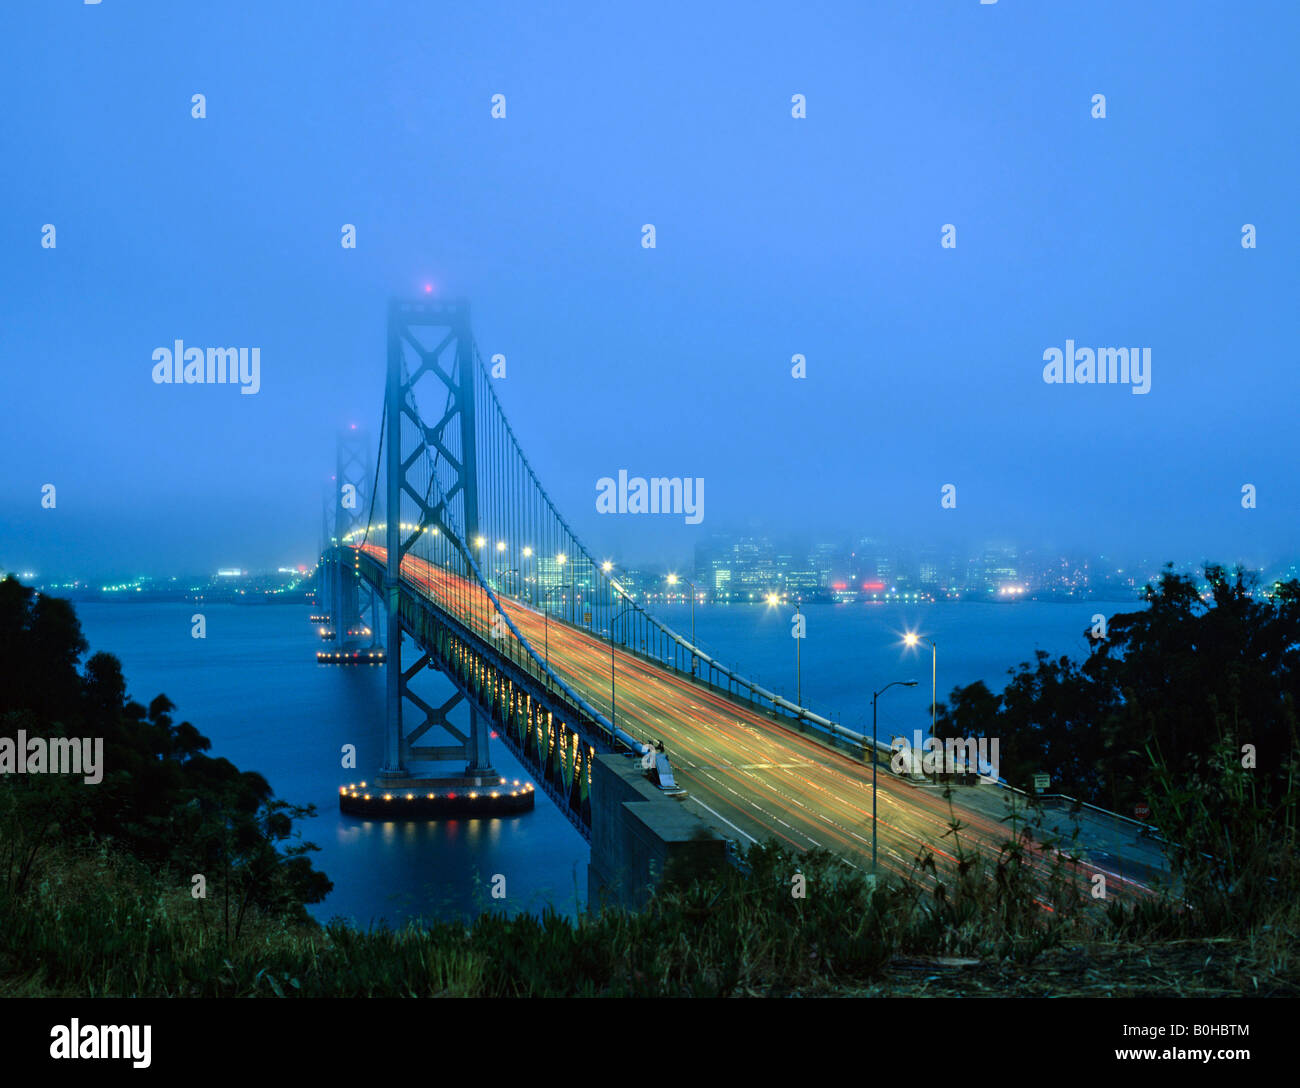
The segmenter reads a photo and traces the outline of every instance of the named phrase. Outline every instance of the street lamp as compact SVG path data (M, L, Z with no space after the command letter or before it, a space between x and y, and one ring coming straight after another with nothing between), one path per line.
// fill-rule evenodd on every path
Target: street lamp
M549 671L549 605L552 593L557 591L557 587L552 586L548 586L545 591L544 596L544 657L546 665ZM547 682L549 688L549 674Z
M796 669L797 691L796 704L802 711L801 684L801 647L802 637L799 631L799 625L796 623L794 637L796 648ZM781 598L779 593L772 591L767 594L766 600L769 607L775 607L780 604ZM796 620L801 619L801 597L796 596Z
M605 575L607 580L611 587L617 591L622 592L612 577L612 573L614 566L611 560L606 559L601 563L600 568L601 572ZM595 595L595 600L598 608L599 606L599 596ZM597 582L593 577L593 588ZM610 602L607 607L612 608L612 602Z
M568 563L567 556L563 553L559 553L556 558L556 562L558 566L563 567ZM572 582L571 584L569 597L572 603ZM562 587L562 579L561 581L561 589Z
M801 683L801 644L803 640L802 631L801 598L796 597L796 636L795 640L796 646L797 704L802 712Z
M533 549L529 546L525 546L522 550L521 554L524 559L529 559L533 554ZM536 606L536 579L534 579L533 605ZM527 578L521 574L525 583L527 582Z
M935 737L935 732L937 705L937 645L931 640L909 632L905 635L904 640L906 645L914 647L920 642L924 642L931 646L932 650L932 720L931 737Z
M894 681L878 691L873 692L872 701L872 765L873 769L872 782L872 872L876 873L877 861L877 771L878 755L876 734L877 726L877 702L878 696L891 687L896 685L911 687L917 686L917 680Z
M509 575L514 574L517 579L517 584L522 581L522 574L518 568L510 568L500 572L499 577L503 596L507 593L505 588L507 581ZM515 648L512 643L510 654L513 656L515 652ZM500 616L505 617L505 611L502 607ZM504 547L503 543L498 547ZM518 595L522 598L522 592Z
M691 670L693 678L697 671L697 660L695 650L695 633L694 606L697 588L689 579L670 573L667 578L668 585L675 585L680 581L691 587L691 607L690 616L691 630L692 666Z
M615 659L614 626L618 619L628 611L634 610L635 606L630 604L619 611L610 621L611 679L611 726L616 726L616 702L615 679Z

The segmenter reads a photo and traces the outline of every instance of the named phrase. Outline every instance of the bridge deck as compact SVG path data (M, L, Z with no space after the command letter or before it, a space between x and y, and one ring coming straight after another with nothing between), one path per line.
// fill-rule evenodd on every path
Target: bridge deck
M721 834L745 846L770 837L799 851L823 846L859 869L871 867L872 773L870 765L778 723L768 715L618 647L613 652L616 674L616 723L635 736L664 741L678 779ZM1012 833L1006 817L1010 793L995 786L953 787L951 802L940 787L914 784L896 777L882 766L878 772L879 852L881 869L908 875L917 852L926 846L947 859L953 857L952 818L961 819L963 845L994 852ZM599 710L609 715L611 647L607 639L552 619L519 600L500 597L512 621L539 652L547 645L551 668ZM488 630L494 616L489 602L454 575L409 555L403 564L403 579L434 602L449 608L475 607L477 629ZM1114 889L1128 883L1123 875L1144 877L1161 864L1155 845L1112 835L1087 870L1102 869ZM384 549L368 545L365 550L382 562Z

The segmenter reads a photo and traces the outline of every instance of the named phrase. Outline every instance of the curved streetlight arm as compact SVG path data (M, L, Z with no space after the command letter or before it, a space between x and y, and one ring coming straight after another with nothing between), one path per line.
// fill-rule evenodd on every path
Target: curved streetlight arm
M881 694L882 694L890 688L894 686L903 686L914 687L918 685L918 681L913 680L907 681L894 681L888 684L883 688L878 691L873 692L873 701Z
M878 691L873 691L872 702L872 859L872 869L873 877L877 870L878 829L877 814L877 770L879 747L876 735L876 707L878 696L894 686L904 686L913 687L917 686L917 680L893 681Z

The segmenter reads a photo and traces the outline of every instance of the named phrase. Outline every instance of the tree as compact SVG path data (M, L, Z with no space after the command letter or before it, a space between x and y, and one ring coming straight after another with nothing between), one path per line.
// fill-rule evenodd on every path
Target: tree
M956 688L939 716L941 736L999 736L1003 776L1026 788L1034 771L1047 771L1064 792L1120 811L1146 798L1152 783L1150 751L1158 751L1172 782L1188 781L1224 743L1240 755L1253 751L1261 805L1290 789L1285 770L1296 752L1295 711L1300 680L1300 582L1279 583L1266 593L1252 574L1211 564L1204 567L1205 593L1194 578L1166 567L1157 582L1144 588L1145 609L1112 617L1105 640L1093 640L1093 650L1083 663L1038 652L1034 663L1021 663L1000 695L994 696L982 683Z
M320 901L332 885L305 856L317 847L294 839L294 822L315 815L314 806L294 806L276 799L262 775L241 771L226 759L208 757L211 742L189 722L173 723L173 702L161 693L145 706L129 698L120 660L108 653L93 653L79 672L78 663L88 648L70 603L34 592L11 577L0 582L0 721L11 736L21 727L30 736L71 736L103 739L104 778L95 786L65 775L4 776L0 783L0 876L8 890L21 892L40 852L53 841L68 843L87 837L113 840L123 849L154 867L180 865L184 873L225 871L227 894L235 895L235 933L253 906L307 920L302 904Z

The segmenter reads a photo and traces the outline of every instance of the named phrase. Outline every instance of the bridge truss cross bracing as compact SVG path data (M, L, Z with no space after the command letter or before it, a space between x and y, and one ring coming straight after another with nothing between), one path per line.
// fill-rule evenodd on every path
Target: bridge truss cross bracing
M577 630L736 700L861 745L867 739L747 681L651 615L622 588L615 573L584 546L544 490L504 414L490 373L473 341L467 304L418 300L392 302L388 315L386 393L380 457L382 481L363 527L340 532L337 557L381 593L387 612L388 677L383 779L405 778L414 759L465 759L467 773L490 772L488 742L493 728L583 830L591 758L598 752L647 753L651 737L635 736L619 722L613 688L560 675L549 660L549 631ZM453 682L457 695L437 706L412 691L411 682L425 669L436 669ZM522 609L543 620L544 645L524 637L511 615ZM453 726L448 713L462 701L469 710L469 730ZM435 745L416 743L435 727L451 742ZM403 666L402 633L411 639L419 654ZM407 703L424 716L412 729L403 720Z

